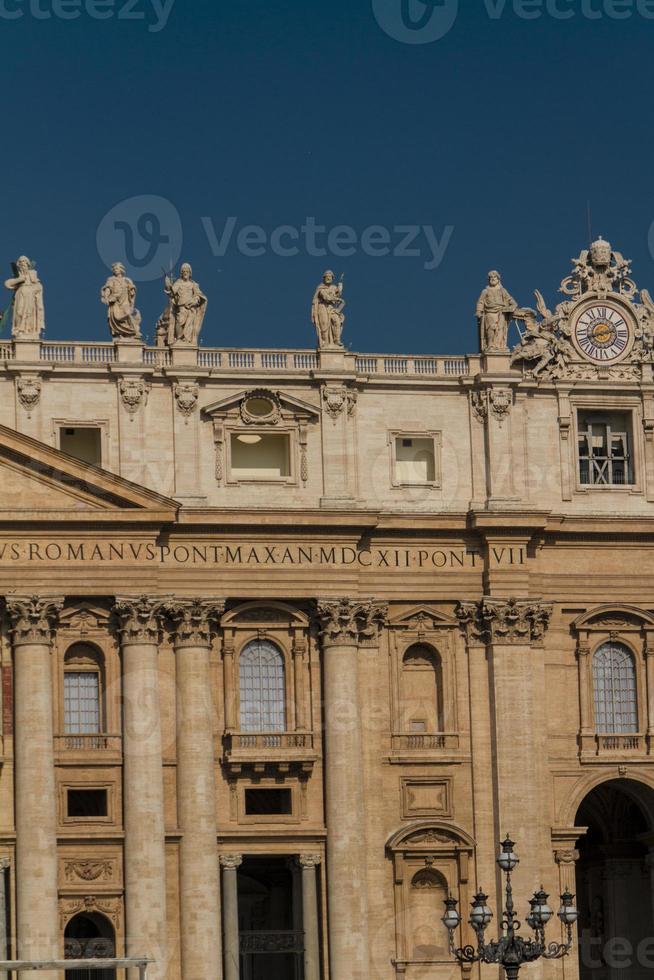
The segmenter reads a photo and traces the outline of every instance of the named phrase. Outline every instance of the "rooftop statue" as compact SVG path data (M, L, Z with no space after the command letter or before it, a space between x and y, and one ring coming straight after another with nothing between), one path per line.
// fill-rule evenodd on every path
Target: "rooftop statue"
M141 337L140 330L141 316L134 306L136 295L136 288L132 280L125 275L125 268L122 263L117 262L112 265L112 274L107 280L101 290L101 300L107 307L108 324L113 338L130 338L137 339Z
M334 281L334 273L329 270L324 273L321 283L316 288L312 302L311 313L312 322L316 330L318 339L318 346L323 349L336 348L343 348L342 337L343 326L345 317L343 311L346 304L343 298L343 283L342 279L337 285Z
M12 308L12 335L15 339L26 340L38 340L45 328L43 294L43 288L34 265L26 256L20 256L12 265L14 273L13 277L5 281L5 287L13 291Z
M482 292L477 303L476 312L479 327L480 349L482 353L491 352L503 352L508 350L508 328L518 304L502 285L500 274L494 270L488 273L488 285Z
M198 284L192 277L192 268L189 263L185 263L181 266L179 278L174 281L167 275L164 282L164 292L169 296L170 304L170 313L168 335L168 345L178 344L197 345L207 307L207 298L202 292Z

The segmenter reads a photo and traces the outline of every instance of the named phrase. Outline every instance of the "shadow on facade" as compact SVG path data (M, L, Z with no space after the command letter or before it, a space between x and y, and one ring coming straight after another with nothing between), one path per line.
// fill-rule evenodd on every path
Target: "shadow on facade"
M604 783L592 790L584 799L577 812L576 826L589 828L578 844L580 856L577 865L577 896L580 913L579 931L580 980L644 980L651 977L654 966L654 925L652 899L652 868L650 856L654 845L654 791L642 784L625 778Z
M65 959L98 958L115 958L115 935L113 927L107 918L97 913L80 913L72 918L66 926L64 937ZM116 971L112 969L100 970L65 970L65 980L116 980Z
M288 859L271 857L246 857L238 871L238 899L240 946L240 975L243 980L302 980L304 943L303 938L301 897L298 887L298 876Z

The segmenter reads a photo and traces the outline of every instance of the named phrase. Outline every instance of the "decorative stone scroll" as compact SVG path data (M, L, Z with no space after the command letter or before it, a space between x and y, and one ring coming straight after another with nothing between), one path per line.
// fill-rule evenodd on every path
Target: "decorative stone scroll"
M99 861L84 860L80 861L66 861L64 869L64 874L67 881L72 882L78 880L86 882L95 881L104 881L113 879L114 864L109 860Z
M33 596L29 597L22 597L12 596L6 599L6 609L10 621L12 638L14 646L32 644L49 645L52 641L58 618L59 613L63 607L63 598Z
M373 599L355 600L344 598L335 600L319 600L317 604L317 616L320 627L320 632L324 643L332 645L343 643L361 645L372 645L376 642L380 629L387 623L388 605Z
M119 923L122 909L122 902L120 898L102 898L93 895L60 901L60 922L62 931L71 918L81 912L93 913L98 912L108 917L117 928Z
M136 644L155 644L159 642L161 631L161 619L167 604L171 601L170 597L166 598L156 598L145 596L139 597L117 597L113 610L119 621L119 633L123 643Z
M190 647L210 647L216 621L220 619L225 607L225 601L221 599L209 598L205 599L177 599L170 602L166 607L166 612L172 621L173 625L173 642L175 650Z
M468 642L515 644L541 644L550 622L553 608L551 603L545 603L538 599L500 599L486 597L479 602L459 602L455 611L461 627L466 634Z

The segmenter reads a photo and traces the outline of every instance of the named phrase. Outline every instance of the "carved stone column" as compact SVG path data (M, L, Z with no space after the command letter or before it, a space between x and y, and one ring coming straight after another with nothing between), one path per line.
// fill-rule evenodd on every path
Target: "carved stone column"
M15 700L15 776L17 919L17 954L20 959L53 959L62 954L58 917L57 818L54 761L54 741L51 644L59 610L63 607L63 599L47 597L12 597L7 602L14 653ZM57 973L48 971L41 975L48 980L55 980Z
M298 864L302 871L302 916L304 935L304 980L320 980L320 951L316 871L321 862L321 856L317 854L299 855Z
M222 980L220 932L219 881L216 840L215 764L213 742L213 707L209 658L212 636L212 626L225 609L223 600L176 600L169 605L167 610L173 622L173 643L176 655L177 741L177 802L178 824L181 831L180 862L181 963L183 980Z
M323 688L326 762L325 777L327 840L327 878L331 980L369 980L368 907L361 718L357 673L358 646L375 639L386 614L386 607L379 602L342 599L318 601L318 612L323 648Z
M550 853L551 843L547 827L551 821L545 769L538 761L547 733L544 696L545 676L543 641L552 613L552 606L537 599L493 598L483 598L480 608L481 624L485 633L492 670L492 713L497 807L496 828L500 835L508 831L519 844L521 865L516 902L523 905L540 885L548 869L543 856Z
M220 856L220 864L223 870L222 877L223 940L224 946L224 980L239 980L240 974L240 945L238 915L238 891L237 870L242 862L242 854L225 854Z
M160 619L165 601L144 596L117 599L114 609L120 624L123 676L123 781L126 938L127 956L149 956L156 962L147 970L154 980L164 980L167 964L166 884L162 753L158 665L158 646L160 638Z
M471 711L472 776L474 797L474 834L477 844L475 854L477 879L493 898L496 908L500 896L496 887L497 875L495 863L498 837L500 833L495 812L493 769L493 743L491 711L491 684L486 646L487 632L481 612L481 604L477 602L459 602L455 611L465 638L467 648ZM481 966L482 975L490 975L493 971L492 967Z
M651 631L647 631L644 647L644 653L646 673L647 715L648 722L647 733L650 753L652 753L654 737L654 637Z
M576 651L578 667L581 748L594 749L594 735L592 693L592 667L590 655L590 646L586 637L579 637Z

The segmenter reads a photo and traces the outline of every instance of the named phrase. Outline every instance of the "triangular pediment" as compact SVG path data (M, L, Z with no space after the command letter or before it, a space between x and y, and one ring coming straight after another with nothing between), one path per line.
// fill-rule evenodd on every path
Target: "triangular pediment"
M161 521L174 520L179 506L175 501L137 485L101 468L84 463L63 452L0 424L0 519L21 520L38 519L38 514L47 519L54 519L55 515L70 516L86 513L98 516L123 512L126 519L139 518Z
M457 625L457 621L441 612L434 609L427 605L422 604L416 606L396 617L392 619L391 625L395 627L402 627L412 630L426 630L445 627L453 627Z
M279 410L280 414L295 418L316 419L320 418L320 410L315 406L283 391L263 388L244 389L217 401L203 408L202 413L204 417L215 418L223 418L232 414L237 415L241 414L249 399L270 399L272 407L271 418L275 416L275 410ZM246 408L246 420L251 423L256 418L247 418ZM267 420L263 416L261 420L264 425Z

